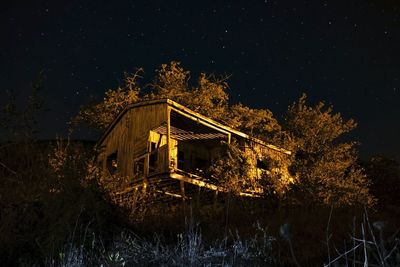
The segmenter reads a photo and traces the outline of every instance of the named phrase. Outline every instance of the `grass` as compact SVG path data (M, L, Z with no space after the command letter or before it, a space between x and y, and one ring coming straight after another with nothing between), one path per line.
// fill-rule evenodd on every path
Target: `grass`
M82 243L76 242L73 236L67 242L62 251L56 253L50 257L47 257L45 265L50 266L90 266L94 265L101 266L241 266L245 265L258 266L273 266L272 251L272 243L275 239L267 234L264 228L257 224L256 234L251 238L245 239L241 237L238 231L230 232L229 235L222 239L215 239L212 244L207 245L203 238L201 230L198 224L190 220L188 223L185 231L176 235L174 242L169 242L162 236L156 233L150 238L142 238L131 231L126 229L120 232L120 234L113 237L112 241L107 245L98 237L93 233L85 231L80 239Z
M358 223L354 216L354 224L350 227L351 231L347 233L347 239L342 239L340 243L334 234L339 231L333 227L336 214L330 210L325 222L325 240L321 239L318 244L308 243L312 247L316 245L325 252L318 256L318 260L311 261L306 259L298 243L303 244L304 240L299 240L298 232L302 228L294 227L288 223L283 224L279 227L279 231L275 231L262 223L257 221L251 225L250 229L219 229L219 235L213 233L211 238L209 233L204 234L203 228L207 228L203 221L196 219L192 212L185 219L182 226L175 228L183 230L165 236L161 230L157 231L143 232L143 228L135 232L132 227L126 227L117 232L109 239L105 239L92 230L90 225L83 226L78 222L62 249L50 255L45 255L44 266L297 266L320 266L329 267L343 266L347 267L366 266L400 266L400 255L399 232L388 233L390 229L381 221L370 222L367 209L362 215L362 220ZM166 219L161 216L167 228L170 222L179 222L174 218ZM151 219L143 222L151 224Z

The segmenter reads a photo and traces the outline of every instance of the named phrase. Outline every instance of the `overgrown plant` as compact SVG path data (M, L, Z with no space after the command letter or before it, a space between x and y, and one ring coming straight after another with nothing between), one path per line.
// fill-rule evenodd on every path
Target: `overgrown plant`
M248 154L244 153L243 149L240 148L236 141L230 143L222 142L222 152L219 158L215 160L209 169L209 175L216 180L217 180L220 185L224 187L227 191L237 195L241 192L248 191L254 191L259 188L258 182L255 178L254 173L252 173L253 165L251 164L251 160Z
M370 181L366 176L362 167L357 163L358 159L355 142L339 142L343 135L353 130L357 125L354 120L344 120L340 113L334 113L332 106L326 107L324 102L320 102L314 106L310 106L306 103L307 98L305 94L289 106L282 132L284 147L290 148L295 155L291 168L291 172L299 177L298 183L294 184L292 196L297 198L304 203L319 203L339 205L363 205L372 206L376 201L369 191Z

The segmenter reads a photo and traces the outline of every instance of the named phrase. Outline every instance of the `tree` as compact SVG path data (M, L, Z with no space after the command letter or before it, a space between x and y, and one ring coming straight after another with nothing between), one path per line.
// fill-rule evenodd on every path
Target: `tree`
M118 114L128 105L138 102L140 99L139 94L141 89L137 82L143 69L139 69L133 74L124 73L124 85L115 89L110 89L106 91L102 102L97 102L93 100L88 104L82 107L81 108L77 116L72 119L71 123L74 128L77 124L84 123L88 124L93 129L100 132L104 131Z
M162 64L160 69L156 71L156 76L153 82L149 85L151 88L151 92L143 97L145 99L163 99L168 98L190 108L191 109L204 115L220 121L226 116L227 112L229 95L227 93L228 85L226 81L227 77L218 78L213 74L208 74L204 72L201 72L197 80L197 84L191 85L189 84L190 78L190 72L180 66L180 62L173 61L168 64Z
M259 187L258 181L254 178L251 172L252 170L251 159L239 146L234 139L233 142L229 144L224 142L221 144L225 147L223 148L224 153L219 156L212 164L209 169L209 173L212 178L215 178L224 189L229 192L237 195L241 192L248 190L253 191Z
M387 157L381 155L377 155L362 164L366 170L367 176L372 180L371 192L378 200L378 204L383 207L394 206L398 206L400 203L400 197L398 193L400 189L400 163L393 158Z
M39 95L39 94L42 89L46 78L45 74L42 70L36 79L32 84L31 94L27 98L24 105L18 105L17 101L17 97L14 91L5 91L8 95L8 101L0 110L0 139L4 139L6 141L15 141L13 142L29 141L34 140L38 131L37 127L39 115L44 111L43 101Z
M88 104L82 107L78 114L72 121L73 127L80 123L86 123L93 129L100 132L104 131L112 121L127 105L145 100L165 99L167 98L175 101L201 114L245 132L252 135L256 135L260 137L266 136L280 129L277 120L273 118L272 112L266 109L252 109L241 104L232 106L228 105L229 95L227 92L229 87L227 81L229 77L225 76L218 77L214 74L208 74L202 71L194 84L190 83L190 71L184 69L178 61L171 61L170 63L161 65L151 83L147 84L144 88L149 89L147 93L138 83L143 71L141 68L134 73L130 74L125 73L124 84L116 89L110 89L105 92L105 96L103 100L99 102L93 100Z
M173 61L161 65L151 83L145 86L146 93L138 83L142 69L132 74L125 74L124 85L115 89L111 89L106 92L103 101L90 103L82 108L74 122L85 122L95 129L102 131L106 128L122 109L128 105L139 101L169 98L193 110L238 130L290 150L294 153L290 168L297 181L292 192L300 192L303 199L332 204L352 204L359 203L371 205L374 201L368 190L369 180L365 177L363 169L357 164L356 142L339 142L342 136L356 128L355 120L344 120L340 113L334 113L332 107L326 107L323 101L314 106L307 106L305 94L296 102L289 106L283 126L281 126L268 109L254 109L241 104L229 105L229 99L227 77L218 77L213 74L201 72L195 82L191 84L191 73L183 68L179 62ZM231 175L233 184L241 184L237 178L246 179L240 169ZM232 164L232 157L219 163L229 169ZM265 183L269 187L267 191L271 191L271 183ZM272 185L274 191L278 190L279 186ZM218 166L218 171L223 170Z
M340 143L339 140L343 135L353 130L357 125L355 121L351 119L347 120L343 119L340 113L334 113L332 106L326 107L325 102L320 102L314 106L308 106L306 102L307 97L304 93L298 101L289 106L283 127L282 138L284 146L288 147L295 155L291 167L291 171L298 176L299 182L295 185L302 195L302 199L336 205L351 204L362 204L368 206L374 204L374 198L370 195L368 187L370 182L366 177L363 170L357 163L357 158L356 142L346 142Z
M281 130L281 127L278 122L273 116L273 114L270 110L266 109L253 109L244 105L240 103L230 107L228 122L231 127L235 128L247 133L252 136L262 139L270 140L275 134Z

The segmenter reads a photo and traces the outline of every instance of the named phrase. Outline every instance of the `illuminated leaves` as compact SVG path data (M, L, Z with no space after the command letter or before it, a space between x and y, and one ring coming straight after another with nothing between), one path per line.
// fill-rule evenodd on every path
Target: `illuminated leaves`
M314 106L307 105L305 95L288 107L288 111L282 125L275 119L271 111L267 109L253 109L242 104L229 105L229 99L227 77L218 77L213 74L200 73L198 78L191 84L191 72L184 69L179 62L173 61L167 64L161 64L152 82L144 87L149 90L144 94L138 83L142 69L133 74L125 75L124 85L116 89L111 89L106 92L102 102L93 102L82 108L78 116L74 119L74 123L85 122L95 129L103 131L127 105L145 100L164 99L171 99L201 114L241 131L270 143L276 144L292 151L294 155L290 163L286 160L285 164L291 166L285 175L289 180L296 176L296 188L292 188L292 193L297 190L303 195L300 199L332 204L372 204L374 200L370 195L368 190L369 182L365 176L361 167L357 165L357 153L354 142L340 143L341 137L356 128L357 124L354 120L344 120L340 113L334 113L332 106L326 106L324 102L320 102ZM250 168L246 156L237 152L234 147L230 147L225 158L221 158L214 164L213 171L215 175L219 174L233 192L245 187L249 188L251 181L251 175L245 170ZM288 183L283 183L270 172L268 185L279 194L288 192L287 187Z
M265 109L253 109L248 107L241 104L237 104L230 108L230 117L229 124L234 128L236 128L253 136L263 139L268 139L272 134L282 130L277 120L273 116L272 111Z
M326 147L329 149L333 141L342 135L356 128L357 124L352 119L345 121L342 117L340 113L333 113L333 109L331 106L326 107L323 101L313 107L305 105L307 96L303 94L298 101L289 106L285 121L285 125L288 130L291 140L293 140L297 149L305 149L310 152L317 152Z
M149 85L153 91L144 98L157 99L171 99L180 103L188 98L190 94L188 86L188 82L190 78L190 72L185 70L180 66L180 62L173 61L168 64L162 64L160 69L158 70L153 83Z
M225 117L228 106L228 95L226 91L228 87L226 80L228 78L218 78L212 74L200 73L197 83L192 86L189 84L190 76L190 72L182 68L179 62L173 61L170 64L161 64L161 69L158 71L153 83L149 85L153 90L142 98L147 99L171 99L193 110L211 118L220 121Z
M235 194L238 194L247 190L254 190L259 187L259 186L254 179L251 179L253 175L251 173L252 168L250 155L243 152L243 151L236 142L229 143L221 143L224 147L225 154L223 154L217 159L213 163L209 170L211 177L217 179L220 185L224 187L226 190Z
M284 132L286 137L285 142L286 147L290 148L295 154L294 160L291 167L292 172L299 176L300 182L297 186L303 194L304 199L330 204L340 205L347 204L355 204L372 205L374 201L368 190L369 182L365 176L362 169L357 163L357 152L355 148L356 142L339 143L338 139L355 128L357 124L352 120L344 120L340 113L334 113L332 107L325 107L325 103L321 102L314 106L307 106L305 94L298 101L294 103L289 107L284 126Z
M140 100L139 94L140 92L140 88L138 84L139 74L143 71L140 69L132 74L125 74L124 85L116 89L109 89L105 94L103 101L98 103L94 101L85 106L83 106L77 116L73 118L72 123L74 125L81 123L87 123L89 126L98 131L104 131L110 124L113 120L127 105L135 103Z

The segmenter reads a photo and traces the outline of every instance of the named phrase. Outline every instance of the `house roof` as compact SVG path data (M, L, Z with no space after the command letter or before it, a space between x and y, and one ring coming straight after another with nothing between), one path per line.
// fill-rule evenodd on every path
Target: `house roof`
M188 108L172 100L168 99L160 99L154 100L144 101L129 105L124 108L114 120L107 129L102 136L98 142L100 144L124 115L128 110L144 106L160 104L167 104L175 110L183 113L190 116L198 121L201 121L213 126L223 132L228 132L232 134L249 140L267 147L274 150L290 155L291 151L269 144L263 141L256 138L250 136L244 133L222 124Z
M178 140L184 141L187 140L200 140L221 139L225 139L226 135L222 133L217 133L209 132L199 133L188 130L181 129L173 126L171 124L170 130L171 138ZM165 135L167 134L167 127L166 123L163 123L163 124L153 129L154 132Z

